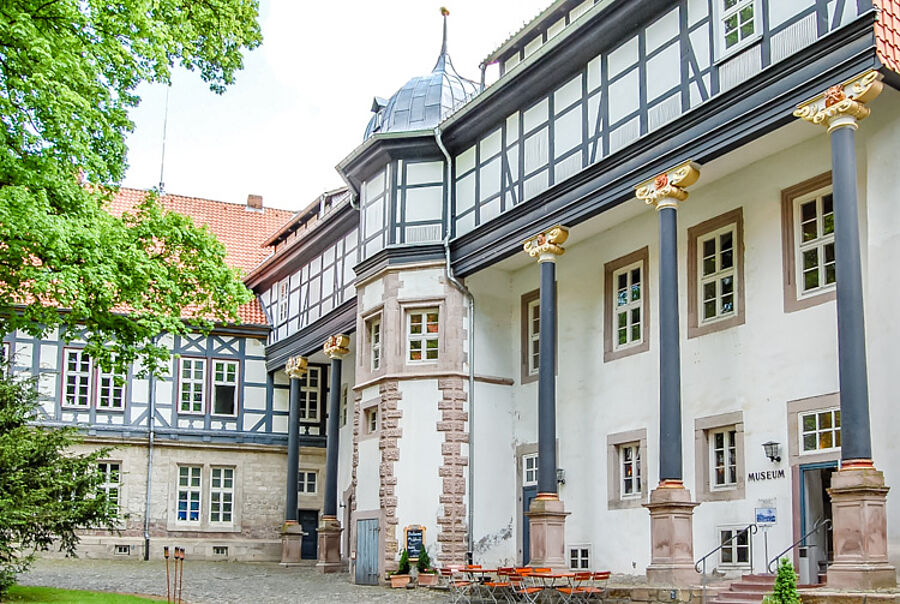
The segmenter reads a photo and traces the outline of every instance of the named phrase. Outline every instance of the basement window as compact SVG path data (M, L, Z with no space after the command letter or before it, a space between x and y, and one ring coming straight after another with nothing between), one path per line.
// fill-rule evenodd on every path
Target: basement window
M228 546L213 546L213 555L218 556L228 556Z
M115 555L130 555L131 551L131 547L128 545L115 545Z

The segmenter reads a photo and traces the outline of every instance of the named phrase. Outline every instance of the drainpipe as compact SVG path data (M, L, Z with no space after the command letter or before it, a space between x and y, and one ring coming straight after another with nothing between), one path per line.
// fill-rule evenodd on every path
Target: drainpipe
M447 278L453 286L466 296L468 303L469 324L468 335L468 357L469 373L468 377L469 413L468 474L467 536L468 548L467 556L469 564L473 563L474 547L473 531L474 509L474 467L475 385L475 300L473 295L455 276L452 268L449 242L450 238L450 204L448 203L444 227L446 232L443 241L445 256L445 273ZM452 195L451 168L451 158L441 138L442 133L440 127L434 129L435 140L446 160L445 180L448 192L448 201Z
M486 71L487 65L483 63L480 66L480 92L484 91L486 83Z
M358 200L359 195L359 191L355 189L350 181L345 176L341 170L336 170L348 188L351 195L350 200L350 204L353 209L359 211L359 206L354 204L354 200Z
M155 405L156 401L155 378L152 374L149 377L149 404L148 427L148 450L147 473L145 500L144 537L144 560L149 562L150 552L150 523L152 480L153 463L155 436Z

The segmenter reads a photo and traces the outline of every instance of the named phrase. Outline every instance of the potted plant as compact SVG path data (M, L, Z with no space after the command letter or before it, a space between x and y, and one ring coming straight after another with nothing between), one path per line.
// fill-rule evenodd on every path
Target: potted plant
M431 561L426 549L423 546L421 550L416 564L417 572L417 581L419 586L432 586L437 585L438 581L437 570L431 567Z
M390 574L391 584L392 588L402 588L408 586L410 579L410 565L408 552L405 548L401 554L397 570L393 573Z

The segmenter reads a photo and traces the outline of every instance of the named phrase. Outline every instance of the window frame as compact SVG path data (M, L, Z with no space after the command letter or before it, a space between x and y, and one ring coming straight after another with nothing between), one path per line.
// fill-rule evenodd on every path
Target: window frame
M228 417L233 418L239 416L241 385L241 366L240 361L235 359L213 358L211 361L211 369L209 372L210 387L209 414L215 417ZM216 401L217 399L216 386L223 385L233 385L228 383L219 383L216 376L217 371L216 366L217 363L221 363L234 366L234 378L233 413L216 413Z
M569 569L578 572L583 572L591 569L591 546L588 544L569 545L568 552ZM577 560L577 564L573 564Z
M298 494L305 496L314 496L318 494L318 486L319 482L318 477L318 472L314 470L309 470L301 469L298 473ZM312 490L308 490L311 483L312 485ZM309 481L311 475L313 477L311 482Z
M288 322L289 315L289 311L290 289L289 278L285 278L278 283L277 318L276 325L280 326Z
M537 381L540 367L532 369L530 365L530 361L534 352L533 345L537 344L539 353L539 331L536 340L534 339L535 335L532 330L533 324L530 313L532 307L536 305L539 310L540 307L540 290L536 289L526 293L521 296L521 328L520 361L521 384Z
M209 524L213 526L230 526L234 524L235 514L236 470L235 466L226 466L214 465L209 468L210 475L208 491L209 495L208 518ZM228 520L221 519L217 521L213 519L213 507L216 503L216 494L222 497L218 503L221 508L217 511L223 519L225 514L224 505L230 505L229 517ZM231 472L231 488L225 487L225 471ZM220 486L216 487L214 481L216 480L215 471L219 471L223 474L218 478L221 482ZM230 496L230 501L225 502L225 496Z
M717 566L730 569L749 568L751 567L752 548L750 542L751 536L749 531L743 534L747 541L744 545L740 544L738 540L734 540L727 547L722 547L719 551L718 562ZM716 526L716 543L721 545L723 541L722 533L728 531L730 534L728 538L732 538L747 526L727 525ZM722 556L725 551L731 551L733 556L733 562L724 562ZM739 550L744 550L747 554L747 561L743 562L737 561Z
M201 416L206 415L208 400L208 359L204 357L185 356L177 357L178 369L177 410L178 415ZM193 363L200 362L202 367L202 378L198 380L194 377L189 378L187 382L193 384L200 384L201 390L201 399L200 404L201 408L199 411L187 410L183 409L183 388L186 382L184 374L184 362L186 361ZM196 394L192 388L191 395ZM191 365L194 373L193 365Z
M708 430L709 476L710 480L709 487L712 491L736 489L738 479L737 456L737 430L735 426L726 426ZM722 435L722 442L723 470L724 482L718 483L718 475L719 465L716 457L719 450L716 440L718 435ZM734 463L729 463L729 454L733 451ZM729 480L729 473L733 469L733 480Z
M746 312L744 268L745 262L743 208L739 207L692 226L688 229L687 278L688 318L688 339L727 329L744 324ZM701 310L700 289L703 279L702 270L701 241L719 233L725 232L732 224L734 229L733 244L734 278L733 301L735 312L715 319L701 320Z
M698 299L698 324L707 325L730 318L738 312L738 306L736 298L736 292L733 284L731 292L725 292L722 286L724 278L731 277L732 283L736 285L737 278L737 266L734 258L737 226L734 222L717 229L699 236L697 241L698 255L697 295ZM714 284L716 290L712 299L715 305L715 314L711 317L705 317L705 307L707 300L705 293L705 288L708 283ZM721 267L724 254L730 250L722 248L722 239L723 235L731 235L732 264L725 268ZM709 241L713 242L713 250L712 259L715 266L713 272L706 274L704 264L708 257L705 254L705 244ZM726 312L722 311L723 300L729 294L732 298L732 309Z
M529 453L521 455L522 488L538 486L539 457L537 453ZM529 479L529 472L533 472L533 479ZM528 464L532 461L531 465Z
M642 475L642 464L641 445L639 441L629 443L625 443L617 445L617 449L619 456L618 462L619 466L620 496L621 499L641 499L643 492ZM631 476L626 476L626 462L631 464L632 472ZM625 456L628 451L632 451L632 458L629 463L626 461ZM627 493L627 484L629 480L632 481L632 491ZM637 489L633 488L636 482Z
M106 493L107 501L111 501L110 492L114 487L116 491L115 503L109 508L117 514L121 511L123 498L122 495L122 462L119 460L100 460L97 462L100 473L105 477L102 482L97 485L97 489ZM116 473L116 482L113 482L109 479L114 470ZM116 466L115 470L111 466Z
M380 313L366 320L367 326L367 332L369 343L369 368L371 372L379 371L382 367L383 341L382 318Z
M746 499L746 449L745 445L743 411L735 411L695 419L695 483L697 487L697 500L701 502L708 501L730 501ZM734 430L735 472L735 482L730 484L716 485L714 475L713 434L727 430Z
M317 425L321 424L323 416L323 392L324 368L319 365L309 365L300 383L300 398L298 411L299 413L299 420L300 424ZM310 419L310 411L313 407L310 395L315 394L315 418ZM310 379L315 370L317 377L317 386L309 386Z
M763 17L759 0L737 0L735 7L725 9L722 5L722 0L716 0L713 11L715 24L716 39L715 43L717 62L725 60L752 46L762 38L762 28L761 21ZM740 10L748 5L753 6L753 16L754 32L745 38L740 37ZM738 15L738 40L736 44L730 47L726 47L725 32L725 20L733 15Z
M60 408L67 410L93 410L103 413L123 413L127 405L127 397L128 371L123 375L110 372L104 372L85 351L83 347L64 346L63 351L63 365L61 373ZM75 372L82 377L86 376L88 389L86 404L82 405L69 404L67 394L68 378L71 374L68 368L68 357L69 353L77 353L80 359L86 359L88 366L87 372L82 370ZM101 406L102 391L109 389L120 391L120 405L115 407ZM112 385L107 387L102 386L103 379L112 379ZM122 376L122 385L115 385L115 376Z
M604 362L607 362L648 351L650 346L650 305L649 246L639 249L604 264L604 326L603 333L604 355ZM619 346L616 345L616 323L618 314L616 304L617 294L616 277L624 271L640 266L642 274L641 294L642 298L641 308L641 341Z
M799 239L799 230L795 225L799 224L799 216L795 216L799 200L815 195L833 194L832 175L830 171L808 179L781 191L782 250L783 268L783 300L785 313L794 312L832 301L836 299L836 284L829 284L801 296L798 268L801 257L797 243Z
M648 465L647 454L648 448L646 427L607 435L607 506L609 510L631 509L638 508L649 501L648 475ZM624 474L621 456L623 447L636 446L640 448L639 472L641 481L641 492L624 495Z
M366 407L362 410L363 428L364 435L370 435L377 434L380 428L380 420L379 405L375 404ZM374 426L373 424L371 416L374 416Z
M802 411L797 414L798 430L798 440L797 445L800 456L814 455L826 453L840 452L842 448L840 444L825 448L818 448L807 450L804 447L804 437L809 434L815 435L818 444L820 435L827 432L831 432L832 436L832 443L842 440L842 427L840 418L835 415L841 413L840 405L811 410ZM818 425L819 416L823 413L831 413L832 426L830 428L822 429ZM804 430L803 422L804 418L809 416L815 416L816 422L816 427L812 432Z
M442 337L440 306L429 306L405 308L405 334L406 364L413 365L435 364L440 362L440 352ZM412 334L413 315L422 315L423 332L419 334ZM432 322L428 321L428 315L434 313L437 317L437 331L431 336L427 326ZM415 340L422 343L421 353L424 358L412 359L413 350L412 344ZM434 349L436 356L432 359L427 358L428 350L428 343L431 339L437 343Z
M92 407L94 390L93 385L93 377L94 371L93 360L85 353L84 348L76 347L64 347L63 352L63 359L62 386L60 403L61 407L68 409L88 410ZM74 404L69 402L68 388L69 384L69 377L73 375L86 379L86 383L87 391L84 404ZM81 365L86 361L88 365L88 370L81 369L74 371L70 371L69 366L69 355L74 353L78 355L77 365ZM76 386L76 392L81 386L80 381Z
M178 464L176 473L175 508L175 519L177 523L183 525L198 526L202 526L203 510L203 465L189 464ZM190 520L190 504L192 500L191 494L197 493L197 520ZM180 518L180 506L182 498L182 492L187 493L185 513L185 519ZM187 485L181 485L182 469L189 470L187 475L188 481ZM195 487L191 482L193 478L193 474L192 470L197 470L198 474L199 484Z

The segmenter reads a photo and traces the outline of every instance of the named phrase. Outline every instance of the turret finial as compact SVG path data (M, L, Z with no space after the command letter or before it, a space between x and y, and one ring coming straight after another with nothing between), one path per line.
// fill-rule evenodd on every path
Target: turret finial
M441 54L443 55L447 53L447 18L451 12L447 8L442 6L440 10L443 17L443 38L442 43Z

